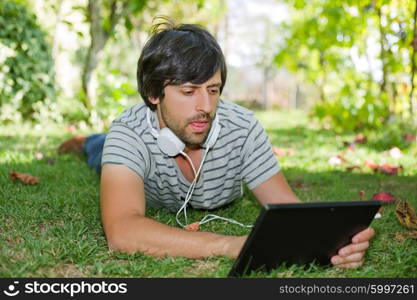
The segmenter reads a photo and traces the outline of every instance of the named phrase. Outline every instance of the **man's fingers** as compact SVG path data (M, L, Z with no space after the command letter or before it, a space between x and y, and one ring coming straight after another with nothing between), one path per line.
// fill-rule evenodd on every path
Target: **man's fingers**
M345 257L354 253L359 252L365 251L369 246L369 242L367 241L364 242L355 244L350 244L340 249L338 253L339 255Z
M347 256L343 256L337 255L333 256L331 260L332 264L337 265L349 263L354 263L360 261L362 261L364 256L365 252L358 252Z
M337 268L350 269L358 268L358 267L362 266L364 261L362 259L361 261L348 263L336 265Z
M373 237L375 233L374 229L370 227L368 227L368 228L358 233L352 238L352 242L355 243L359 243L367 241Z
M368 227L368 228L362 231L355 235L352 239L352 243L344 247L339 250L338 255L336 255L331 258L331 263L338 267L347 269L360 267L363 264L365 252L369 246L369 240L374 236L375 232L372 228Z

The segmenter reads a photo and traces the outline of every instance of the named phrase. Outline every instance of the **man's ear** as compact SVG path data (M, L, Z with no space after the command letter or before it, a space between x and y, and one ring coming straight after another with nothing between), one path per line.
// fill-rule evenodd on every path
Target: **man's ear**
M149 97L148 98L149 102L155 105L159 104L160 102L159 98Z

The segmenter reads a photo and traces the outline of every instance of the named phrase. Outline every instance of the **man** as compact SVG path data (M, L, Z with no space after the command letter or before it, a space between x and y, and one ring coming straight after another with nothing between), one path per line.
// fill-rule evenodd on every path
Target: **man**
M286 203L299 201L287 183L272 152L266 133L250 111L232 103L219 99L226 80L226 66L222 52L217 42L205 29L195 25L177 25L167 22L155 26L152 36L146 44L139 59L137 73L138 89L144 101L130 108L114 121L104 141L104 135L94 135L87 138L77 137L61 145L59 152L64 153L82 147L87 154L89 165L100 170L101 159L101 177L100 200L102 220L109 248L130 253L139 252L159 257L168 255L195 258L222 255L237 258L247 236L229 236L206 232L194 232L162 224L146 216L146 206L166 208L175 212L186 204L194 208L213 209L231 202L241 196L241 182L246 183L261 204L270 203ZM374 233L373 229L369 228L354 236L351 244L343 248L330 261L335 265L346 268L354 268L362 265L365 252ZM169 128L175 141L163 142L160 137L165 128ZM163 147L174 148L181 144L174 154L169 154ZM194 192L189 193L192 185Z

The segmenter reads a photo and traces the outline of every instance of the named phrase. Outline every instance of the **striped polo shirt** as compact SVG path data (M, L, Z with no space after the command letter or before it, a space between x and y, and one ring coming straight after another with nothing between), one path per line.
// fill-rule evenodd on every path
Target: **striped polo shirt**
M221 130L213 147L209 149L201 170L201 174L189 203L193 208L208 209L213 209L229 203L242 196L242 182L252 189L279 172L279 165L272 151L268 136L251 111L231 102L220 100L217 109ZM183 203L191 183L184 177L174 159L161 152L154 137L151 133L146 117L147 106L142 102L126 110L120 117L113 121L105 141L102 158L102 165L107 164L125 165L139 175L144 181L146 204L153 207L161 207L173 211L177 211ZM155 113L152 113L151 121L153 127L159 130L159 123Z

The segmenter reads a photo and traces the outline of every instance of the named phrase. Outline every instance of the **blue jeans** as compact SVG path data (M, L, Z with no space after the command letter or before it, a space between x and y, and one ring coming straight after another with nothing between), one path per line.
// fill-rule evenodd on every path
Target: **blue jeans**
M95 169L98 174L102 173L101 172L101 159L103 151L104 142L105 142L106 135L105 133L102 133L98 134L94 134L90 135L87 137L82 149L85 154L86 154L87 158L87 163L89 167Z

